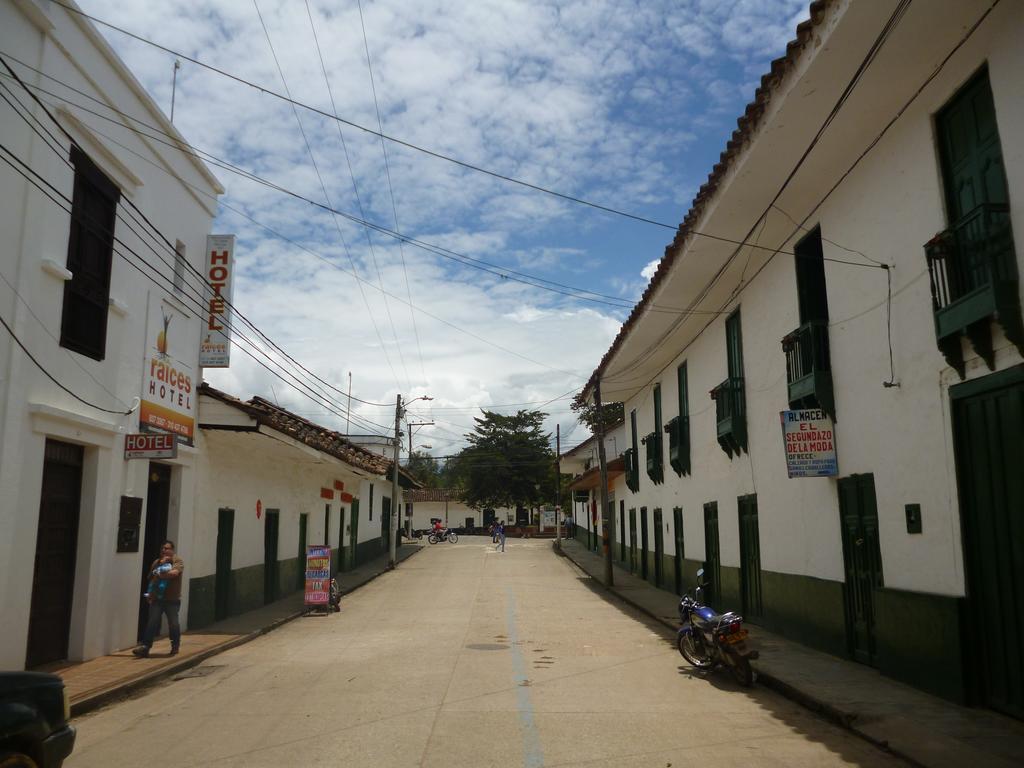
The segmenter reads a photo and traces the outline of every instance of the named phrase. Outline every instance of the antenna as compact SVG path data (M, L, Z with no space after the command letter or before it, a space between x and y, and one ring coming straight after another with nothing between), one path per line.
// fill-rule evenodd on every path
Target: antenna
M170 121L173 125L174 111L175 105L176 85L177 73L181 66L181 60L175 59L173 67L172 94L170 116Z

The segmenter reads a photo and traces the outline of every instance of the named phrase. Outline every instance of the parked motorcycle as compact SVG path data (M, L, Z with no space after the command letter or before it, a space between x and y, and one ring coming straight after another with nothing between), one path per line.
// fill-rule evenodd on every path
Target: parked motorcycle
M687 594L682 597L679 604L681 626L677 633L677 648L684 658L695 667L705 670L722 664L730 667L737 681L745 687L753 684L754 674L749 661L759 658L759 652L749 649L746 642L748 631L742 628L742 617L732 612L718 614L711 608L701 603L702 592L707 583L702 581L704 572L701 568L697 573L698 584L692 594Z
M457 543L458 537L456 533L449 528L443 530L440 534L433 532L432 531L428 538L429 543L434 544L446 540L451 543Z

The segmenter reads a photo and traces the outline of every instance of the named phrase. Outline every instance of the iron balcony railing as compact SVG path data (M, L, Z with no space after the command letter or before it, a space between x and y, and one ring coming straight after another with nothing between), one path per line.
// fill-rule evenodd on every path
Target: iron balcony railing
M987 203L976 207L950 228L939 233L924 245L928 265L934 311L938 312L996 281L1017 279L1008 204Z
M717 438L719 443L729 456L737 455L747 447L743 377L730 377L711 390L710 394L716 405Z
M688 416L680 416L672 419L665 425L664 430L669 436L669 462L678 475L690 474L690 449L689 420Z
M826 321L812 321L802 325L782 339L782 347L786 357L787 381L790 386L796 384L817 372L830 371L830 359L828 325Z
M625 467L625 479L627 487L634 492L639 491L639 477L637 452L630 448L625 451L623 456Z
M659 432L655 431L648 434L642 439L642 443L646 446L646 470L649 477L656 484L663 482L663 467L662 444L661 436Z

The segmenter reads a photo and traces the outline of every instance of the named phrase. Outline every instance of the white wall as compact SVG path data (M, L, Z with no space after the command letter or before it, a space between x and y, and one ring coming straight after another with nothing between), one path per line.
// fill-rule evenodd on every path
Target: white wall
M820 223L823 237L893 266L892 341L897 388L881 386L890 377L886 311L886 275L883 270L826 262L832 363L837 411L836 435L840 477L869 472L875 476L884 575L886 586L947 595L963 595L964 587L948 389L960 380L938 352L923 244L946 226L933 116L984 63L988 64L1010 194L1019 265L1024 244L1024 137L1017 128L1024 116L1020 75L1024 70L1024 6L1004 3L815 215L809 226ZM741 309L749 452L730 460L716 443L715 410L707 392L726 377L725 317L718 319L626 405L627 440L630 410L637 410L639 437L653 429L652 385L661 382L663 422L676 415L676 365L688 360L692 474L680 479L665 459L665 484L655 487L644 471L645 447L640 450L640 493L632 494L620 480L615 490L629 507L663 508L667 519L675 505L684 508L685 557L704 558L703 503L718 500L722 564L740 564L736 496L757 493L762 569L840 580L844 579L836 484L832 479L787 479L778 412L788 407L785 361L780 339L799 325L793 256L777 255L729 307ZM997 370L1021 363L1021 356L993 325ZM921 504L924 533L912 536L906 532L904 504ZM965 344L969 379L989 372ZM825 258L865 261L826 242ZM674 540L666 535L666 552L674 554Z
M12 342L7 332L0 332L0 499L0 557L6 577L0 581L0 612L8 626L0 641L0 668L22 669L25 659L45 441L48 436L86 447L69 654L72 659L90 658L135 642L142 554L114 552L120 496L147 497L148 462L123 460L123 434L138 431L138 415L109 414L80 402L47 379ZM66 265L70 216L6 166L0 170L0 227L6 243L0 255L0 269L7 284L0 285L0 312L20 339L54 378L85 400L111 410L126 410L141 393L148 293L170 295L171 271L118 220L115 236L156 266L143 269L160 283L155 286L116 254L113 258L110 294L117 304L109 312L105 360L96 361L59 347L64 280L53 274ZM144 141L127 129L84 116L67 104L53 113L106 174L122 189L123 201L133 201L171 241L184 241L190 262L199 267L215 209L216 181L181 153ZM81 19L51 3L24 2L0 4L0 49L124 111L173 131L106 46ZM6 104L0 105L0 132L4 145L69 198L73 188L73 173L67 164L69 143L27 93L8 81L21 101L59 138L60 153L52 152ZM169 537L191 540L193 451L184 448L173 462ZM188 362L197 363L199 319L194 315L181 332L187 338ZM129 149L82 126L92 122ZM43 84L42 78L18 68L26 82ZM200 187L205 197L187 189L185 183Z

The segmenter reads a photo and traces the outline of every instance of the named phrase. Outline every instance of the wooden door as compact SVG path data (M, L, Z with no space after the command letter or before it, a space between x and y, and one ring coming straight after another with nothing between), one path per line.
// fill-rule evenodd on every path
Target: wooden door
M619 530L620 561L625 563L627 556L625 510L624 501L620 501L619 518Z
M337 559L335 571L339 573L344 569L347 561L347 557L345 541L346 511L345 506L339 506L339 531L338 542Z
M988 378L1004 385L958 398L954 390L953 419L967 586L967 609L973 631L971 649L977 663L971 678L977 678L977 698L986 705L1017 718L1024 718L1024 471L1024 366ZM984 386L984 379L961 386L966 388Z
M167 541L171 475L171 466L150 462L149 471L142 558L137 629L137 639L141 642L148 619L149 604L147 599L141 596L148 591L151 564L160 556L163 543Z
M756 495L738 497L738 512L741 573L740 578L743 615L748 618L758 618L762 613L761 567L760 559L757 500Z
M873 607L875 590L884 586L878 532L877 508L873 475L865 474L839 479L838 486L845 574L844 596L848 641L851 654L857 661L872 665L876 663L875 620Z
M231 578L233 543L234 509L223 508L218 510L218 529L216 545L215 584L215 619L219 620L227 618L230 614L231 592Z
M44 462L29 622L26 669L67 658L74 591L74 578L78 537L83 455L82 447L47 439L44 450Z
M718 512L717 502L709 502L704 504L705 555L704 568L705 573L704 580L707 586L704 591L703 601L708 605L718 604L721 593L721 575L719 541Z
M683 527L683 516L681 507L677 507L673 509L673 528L675 540L675 552L674 565L675 587L677 595L682 595L684 590L683 577L684 542Z
M296 579L296 589L304 589L308 539L308 513L300 513L299 518L298 545L298 554L297 552L298 563Z
M641 575L644 580L648 580L649 570L649 558L648 554L649 544L649 534L647 508L641 506L640 511L641 543L640 544L640 565Z
M637 528L636 521L636 509L632 507L629 511L629 526L630 548L629 568L631 573L636 573L638 566Z
M276 600L279 595L279 557L278 553L279 535L279 510L267 510L265 515L264 540L264 605Z
M655 585L661 588L664 578L663 568L664 560L664 531L663 514L661 508L654 508L653 513L654 539L654 571Z
M358 547L359 512L360 506L359 499L354 499L351 503L350 546L349 569L354 569L358 564Z

